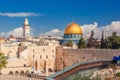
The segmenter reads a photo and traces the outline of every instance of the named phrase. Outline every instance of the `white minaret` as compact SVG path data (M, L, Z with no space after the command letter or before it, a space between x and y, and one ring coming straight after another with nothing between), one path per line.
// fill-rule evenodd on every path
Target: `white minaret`
M25 18L23 26L23 36L24 38L28 38L30 35L30 27L28 21L28 20L29 19Z

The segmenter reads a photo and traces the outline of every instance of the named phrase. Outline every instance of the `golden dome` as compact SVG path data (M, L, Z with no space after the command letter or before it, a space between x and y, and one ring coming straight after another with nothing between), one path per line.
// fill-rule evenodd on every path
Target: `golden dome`
M79 25L74 22L72 23L70 23L66 28L64 32L64 34L82 34L82 29Z

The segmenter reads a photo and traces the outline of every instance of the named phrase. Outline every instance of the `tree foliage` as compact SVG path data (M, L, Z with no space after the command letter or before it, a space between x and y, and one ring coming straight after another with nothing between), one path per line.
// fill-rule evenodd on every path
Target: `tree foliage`
M104 48L108 49L106 48L108 48L108 40L109 39L105 38L104 43Z
M77 73L77 74L74 75L72 80L101 80L101 76L99 75L94 76L94 78L92 77L91 79L91 75L88 76Z
M110 35L109 37L104 39L103 33L102 32L101 43L100 48L104 48L108 49L106 48L115 49L119 49L120 47L120 36L117 36L117 32L113 32L111 37Z
M82 36L78 43L78 48L85 48L85 41Z
M70 39L67 44L66 45L66 46L71 47L73 46L73 43Z
M116 76L119 77L120 77L120 72L116 73Z
M120 36L117 36L117 32L113 32L113 35L109 37L108 38L108 47L112 49L116 49L120 48Z
M6 66L7 62L6 58L3 53L0 53L0 70L4 67Z

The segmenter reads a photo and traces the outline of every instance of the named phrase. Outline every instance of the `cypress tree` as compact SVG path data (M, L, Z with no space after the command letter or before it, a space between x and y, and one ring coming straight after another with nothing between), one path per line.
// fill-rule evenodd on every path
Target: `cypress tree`
M104 31L102 31L101 43L100 48L105 48L104 42L105 44L104 39Z
M105 42L104 42L106 50L108 47L108 40L109 39L105 38Z
M82 36L78 43L78 48L85 48L85 42Z

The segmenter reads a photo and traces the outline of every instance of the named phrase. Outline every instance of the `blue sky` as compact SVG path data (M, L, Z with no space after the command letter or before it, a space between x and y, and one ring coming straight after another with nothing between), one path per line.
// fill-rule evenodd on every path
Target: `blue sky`
M37 35L51 30L56 28L57 29L64 30L67 25L73 21L74 18L75 22L81 25L88 24L92 24L95 22L97 22L99 27L107 25L114 21L120 21L120 0L0 0L0 32L7 32L15 28L20 27L23 25L23 22L25 18L28 18L29 20L30 25L34 30L34 34ZM21 16L17 14L15 17L16 12L17 13L21 13L21 12L26 14L25 16ZM12 12L12 16L10 16L11 14ZM28 14L29 13L31 14Z

